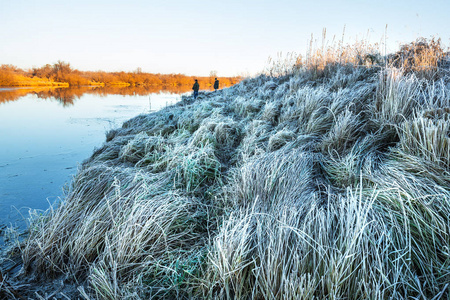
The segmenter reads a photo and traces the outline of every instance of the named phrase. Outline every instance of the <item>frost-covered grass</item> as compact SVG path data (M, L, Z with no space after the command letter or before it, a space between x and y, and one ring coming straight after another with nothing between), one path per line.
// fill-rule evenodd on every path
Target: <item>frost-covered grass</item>
M33 220L29 237L21 248L25 272L44 279L63 275L68 280L85 287L83 294L100 299L196 298L224 299L447 299L450 295L450 146L449 142L450 80L447 76L423 78L396 68L362 67L336 64L319 74L307 66L281 76L260 76L246 80L228 89L202 95L194 102L185 97L181 103L151 114L138 116L107 135L107 141L81 168L66 199L57 209Z

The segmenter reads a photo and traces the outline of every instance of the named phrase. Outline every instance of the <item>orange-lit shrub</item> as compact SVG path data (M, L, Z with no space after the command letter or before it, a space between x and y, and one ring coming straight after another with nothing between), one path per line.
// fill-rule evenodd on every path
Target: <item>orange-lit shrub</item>
M399 68L403 68L406 73L413 72L421 78L436 79L438 75L438 70L439 62L444 58L446 54L441 44L441 39L436 40L433 38L429 41L424 38L418 38L416 41L408 44L402 45L399 51L389 57L389 61L392 66Z

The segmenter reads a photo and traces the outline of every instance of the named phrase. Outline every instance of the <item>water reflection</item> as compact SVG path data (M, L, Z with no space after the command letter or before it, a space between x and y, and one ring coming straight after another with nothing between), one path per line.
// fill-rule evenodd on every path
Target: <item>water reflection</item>
M155 93L163 93L180 94L190 92L192 91L190 86L167 86L163 87L159 86L136 86L132 87L128 86L121 86L93 87L77 87L73 88L57 87L42 87L22 88L0 89L0 103L17 100L22 97L31 94L35 94L38 98L43 99L57 100L64 106L69 106L73 105L75 101L85 94L90 94L102 97L110 95L137 96L143 96Z

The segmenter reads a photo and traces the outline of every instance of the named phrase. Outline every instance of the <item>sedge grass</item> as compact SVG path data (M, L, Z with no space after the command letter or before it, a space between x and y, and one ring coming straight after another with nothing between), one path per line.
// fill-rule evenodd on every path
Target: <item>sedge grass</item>
M25 274L37 275L43 279L61 275L76 281L82 294L99 299L366 299L445 299L450 297L450 193L448 124L450 85L446 77L421 76L415 68L406 69L393 65L381 66L375 57L369 63L366 58L375 50L364 44L360 50L341 46L314 50L300 66L298 60L289 72L280 64L275 75L266 74L248 79L219 93L204 93L195 101L186 101L151 114L138 116L108 134L107 142L82 165L66 198L57 208L32 219L29 238L21 246Z

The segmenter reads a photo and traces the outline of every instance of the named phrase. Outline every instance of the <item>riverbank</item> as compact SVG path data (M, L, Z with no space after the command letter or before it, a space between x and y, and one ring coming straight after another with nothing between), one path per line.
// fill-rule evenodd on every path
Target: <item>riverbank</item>
M450 141L449 137L450 89L449 70L436 67L433 72L391 67L330 64L323 68L295 67L285 73L247 79L232 87L216 92L201 93L196 101L184 96L180 103L151 114L142 115L125 122L122 128L108 132L105 144L83 163L64 202L58 209L49 211L45 216L34 216L28 239L16 247L23 265L20 274L8 281L14 287L28 279L41 293L66 288L69 296L102 299L194 298L231 299L364 299L444 298L449 296L450 263L448 259L450 239ZM58 286L44 288L53 278L58 278Z

